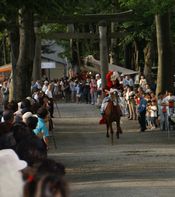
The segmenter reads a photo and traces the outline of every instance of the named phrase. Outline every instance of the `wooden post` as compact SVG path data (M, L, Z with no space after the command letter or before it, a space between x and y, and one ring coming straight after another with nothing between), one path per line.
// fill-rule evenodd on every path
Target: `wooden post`
M100 54L101 70L102 86L102 88L105 88L106 86L106 75L108 72L108 56L107 39L107 28L106 23L103 22L99 24L99 28L100 42ZM104 95L103 96L104 98Z
M40 26L38 21L35 21L34 24L35 40L35 53L33 67L33 72L32 76L34 77L32 77L34 81L42 79L41 78L41 39L40 30Z
M73 42L74 42L72 38L70 40L70 45L69 43L70 47L70 51L71 61L73 71L75 68L75 66L73 62L73 55L74 57L73 50L74 50L73 47ZM74 24L67 24L67 32L70 33L74 33Z

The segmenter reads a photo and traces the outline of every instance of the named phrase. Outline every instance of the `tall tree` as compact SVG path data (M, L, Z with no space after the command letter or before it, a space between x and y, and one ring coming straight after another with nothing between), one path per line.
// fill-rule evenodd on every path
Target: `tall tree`
M6 27L9 31L10 40L11 44L12 64L12 74L11 81L12 89L10 98L12 99L19 100L23 99L27 96L31 94L30 90L32 73L35 48L35 37L33 23L33 17L34 13L38 13L46 18L50 15L56 15L56 11L58 11L60 7L55 0L45 0L41 6L41 0L35 0L37 1L31 0L25 1L19 0L13 1L9 0L5 0L0 2L0 9L2 17L6 24ZM49 6L53 11L45 15L47 8L47 11Z
M124 5L129 7L135 10L136 14L141 17L144 16L147 18L150 17L154 18L155 15L156 32L157 40L158 61L158 65L157 86L157 93L161 91L164 91L168 89L172 89L173 85L174 64L173 59L173 45L171 28L170 7L171 9L174 5L174 1L172 0L155 0L151 1L147 0L143 1L139 0L120 0L120 2ZM151 30L150 28L149 33L150 35L147 40L147 44L145 48L145 65L148 69L148 63L151 64L151 57L153 52L149 51L152 49L151 48L150 46L148 51L147 49L148 48L150 40L152 43L153 39L152 32L150 31ZM152 27L155 24L153 23ZM151 29L154 31L154 28Z
M174 62L173 58L174 58L173 52L173 48L171 32L170 23L170 13L168 12L162 15L158 14L155 15L156 28L157 36L158 56L158 68L157 87L157 93L162 92L166 92L164 91L169 90L173 91L173 78L175 73L174 72Z

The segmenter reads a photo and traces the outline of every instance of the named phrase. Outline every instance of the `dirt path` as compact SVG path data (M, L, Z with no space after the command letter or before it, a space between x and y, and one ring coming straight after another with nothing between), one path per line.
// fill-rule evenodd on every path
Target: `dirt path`
M54 119L55 127L55 133L58 148L55 150L52 144L49 152L49 156L65 164L67 171L67 177L70 182L71 190L71 196L76 197L129 197L175 197L175 133L171 132L171 138L168 139L166 132L156 131L148 131L144 133L140 133L137 131L138 125L136 121L129 121L126 119L122 119L122 127L124 132L119 140L115 139L112 147L110 140L105 137L105 133L106 131L104 125L99 125L98 122L100 116L98 111L94 106L83 104L60 104L59 107L61 115L60 119L56 113L57 118Z

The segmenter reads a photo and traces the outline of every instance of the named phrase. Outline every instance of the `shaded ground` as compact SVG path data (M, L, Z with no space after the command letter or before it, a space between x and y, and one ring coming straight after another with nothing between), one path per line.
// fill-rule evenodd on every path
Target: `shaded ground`
M60 104L59 109L61 113L61 117L58 117L58 113L55 113L56 118L54 119L55 127L55 134L57 141L57 150L55 150L51 140L51 147L49 152L49 156L64 163L67 169L67 178L70 182L71 192L71 197L93 197L97 196L102 197L119 197L149 197L168 197L175 196L175 136L173 130L169 139L166 132L156 131L148 131L144 133L139 133L137 121L129 121L123 117L122 126L124 132L119 140L115 139L112 147L110 140L105 137L105 133L106 131L104 125L98 125L99 113L95 106L84 104Z

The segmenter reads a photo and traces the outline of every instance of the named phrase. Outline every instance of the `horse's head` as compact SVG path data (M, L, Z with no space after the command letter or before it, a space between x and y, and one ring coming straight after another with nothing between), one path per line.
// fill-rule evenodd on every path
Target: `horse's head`
M113 89L111 88L109 92L109 94L112 101L113 99L113 101L118 99L119 96L118 91L117 89Z

